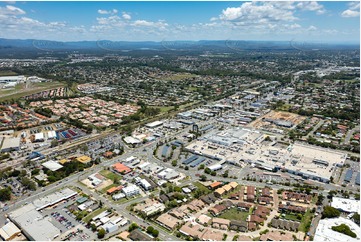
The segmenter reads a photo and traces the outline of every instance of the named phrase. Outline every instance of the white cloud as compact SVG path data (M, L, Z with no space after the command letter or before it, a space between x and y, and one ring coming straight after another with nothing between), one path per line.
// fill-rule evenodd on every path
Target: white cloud
M349 9L354 10L359 10L360 8L360 2L351 2L347 5L349 5Z
M23 10L14 6L8 5L4 7L0 7L0 15L23 15L27 13Z
M108 14L108 11L107 10L103 10L99 9L98 12L100 14Z
M297 11L312 11L318 14L322 14L326 12L324 6L314 1L301 2L285 1L280 1L278 2L246 2L240 5L240 7L230 7L223 10L221 15L217 18L211 18L211 21L214 21L218 19L231 22L239 26L253 25L255 27L258 25L263 24L266 26L267 24L279 22L291 22L299 19L294 15Z
M104 15L108 15L117 14L118 12L118 10L117 9L113 9L108 11L109 10L104 10L100 9L99 8L98 13Z
M296 29L301 28L301 25L295 23L295 24L290 25L289 28L292 29Z
M106 17L102 17L96 18L99 25L107 25L115 27L120 27L125 25L125 24L122 19L117 15L111 15L113 16Z
M358 17L360 14L360 2L351 2L348 4L349 8L341 13L341 16L347 18L354 17Z
M358 17L360 14L360 12L353 10L348 9L348 10L343 11L341 14L342 17L348 17L346 18L351 17Z
M308 31L316 31L317 29L318 28L312 25L308 27L307 30Z
M164 28L168 26L168 24L166 22L162 21L153 22L144 20L137 20L131 25L139 27L151 27Z
M122 15L123 19L128 20L132 19L131 18L131 15L125 12L123 12Z
M339 33L339 31L334 29L328 29L324 30L325 33L330 34L335 34Z
M247 24L251 24L257 22L262 23L269 22L288 21L292 21L297 19L293 14L293 12L288 9L288 7L284 8L284 7L279 8L280 4L279 3L275 4L272 2L267 2L260 4L257 2L247 2L238 7L231 7L226 9L222 11L222 14L218 17L222 20L226 21L230 21Z
M322 14L326 12L326 9L325 11L324 6L314 1L303 1L305 2L301 2L297 3L296 7L299 9L307 11L314 11L318 14Z

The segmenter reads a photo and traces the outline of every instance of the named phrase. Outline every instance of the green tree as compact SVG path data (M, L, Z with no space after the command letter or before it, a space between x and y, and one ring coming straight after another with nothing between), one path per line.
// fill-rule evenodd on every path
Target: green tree
M95 232L97 228L97 226L93 223L91 223L90 226L92 231Z
M345 224L341 224L337 226L332 226L331 229L340 233L342 233L349 236L353 238L355 238L358 236L352 231L351 231L350 227Z
M207 176L203 175L201 175L200 178L201 181L206 181L207 180Z
M317 200L316 205L322 205L324 198L325 197L321 194L319 194Z
M340 215L340 211L333 207L329 206L325 206L323 211L322 214L322 218L330 218L339 217Z
M129 232L134 231L132 230L136 229L140 227L135 223L134 223L130 224L130 225L128 229Z
M0 189L0 201L7 201L11 199L11 190L8 186L7 188Z
M40 169L35 169L31 171L31 175L34 176L39 174L40 173Z
M51 147L55 147L58 146L59 143L57 139L53 139L51 142Z
M354 213L354 216L353 214L352 218L356 224L360 225L360 214L358 213Z
M100 239L104 238L105 234L105 229L104 228L100 228L97 234L98 238Z
M153 237L157 238L159 235L159 231L155 229L153 231Z
M152 234L154 230L155 229L151 226L148 226L146 231L148 234Z
M177 160L173 160L171 164L173 165L171 166L175 166L173 167L177 166Z

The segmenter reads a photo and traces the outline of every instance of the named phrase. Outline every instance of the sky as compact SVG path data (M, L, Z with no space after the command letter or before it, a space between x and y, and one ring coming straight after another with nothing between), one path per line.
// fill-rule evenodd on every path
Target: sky
M303 1L296 2L278 1L253 2L249 1L195 2L143 2L139 1L127 2L97 2L20 2L2 1L0 5L0 38L19 39L38 39L62 41L102 40L125 41L163 41L186 40L224 40L307 41L347 43L360 43L360 2L331 1L327 2Z

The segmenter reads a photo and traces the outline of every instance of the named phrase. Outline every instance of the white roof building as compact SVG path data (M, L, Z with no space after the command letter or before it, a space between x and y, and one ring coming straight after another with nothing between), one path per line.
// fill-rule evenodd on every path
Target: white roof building
M216 171L222 169L222 165L220 164L215 164L208 167L211 171Z
M124 138L124 141L128 144L137 144L142 142L140 140L135 138L131 136L128 136Z
M9 213L9 217L12 222L21 228L23 232L30 240L39 241L48 241L53 239L60 235L60 230L52 224L49 220L51 218L45 218L41 213L37 211L36 207L32 204L28 204L20 208Z
M179 177L180 173L170 168L166 168L168 169L162 170L162 171L158 173L158 177L165 180L169 180Z
M78 193L74 191L69 188L65 188L57 192L47 195L33 201L33 204L37 207L36 210L40 210L47 207L55 204L61 201L65 200L74 196Z
M48 131L47 135L48 133L48 139L52 139L56 137L56 133L53 129L52 131Z
M100 218L100 222L103 224L106 224L109 220L110 222L110 218L106 216L107 217L104 217Z
M119 227L116 223L110 222L107 223L102 226L107 232L107 233L111 233L117 231Z
M94 221L98 219L101 219L109 215L111 213L107 211L105 211L96 216L92 218L92 221Z
M140 192L139 186L138 188L136 185L129 185L129 186L122 188L123 193L128 197L134 196L139 194Z
M361 235L360 227L356 224L350 220L340 217L338 218L326 219L320 220L313 240L316 241L332 241L353 242L360 241ZM340 225L340 224L344 224L348 226L357 236L356 238L353 238L347 235L332 230L332 227Z
M55 171L61 169L63 166L58 163L58 162L51 160L46 162L45 162L41 165L44 167L52 171Z
M154 128L162 125L164 123L160 121L154 121L154 122L146 124L145 126L149 128Z
M20 233L21 233L20 229L13 223L11 222L9 222L6 224L1 228L0 229L0 235L5 241L13 239L14 237Z
M359 212L360 210L360 205L361 201L359 200L348 199L336 197L333 197L332 200L331 206L340 210L344 212L352 213L355 212Z
M112 196L113 200L119 200L125 197L125 194L123 193L118 193Z
M164 211L165 209L165 205L162 203L156 203L152 205L148 207L147 207L143 210L141 211L143 212L148 216L155 213Z
M38 141L44 140L44 134L40 132L41 133L36 133L35 135L35 139L33 140Z
M146 190L152 189L151 188L152 186L151 185L146 179L142 179L139 181L141 186Z
M18 82L24 80L25 78L25 76L21 75L19 76L4 76L0 77L0 83L14 82Z
M20 137L13 137L9 138L4 138L2 146L0 151L3 152L7 152L13 150L18 150L20 146ZM1 138L0 140L1 142Z

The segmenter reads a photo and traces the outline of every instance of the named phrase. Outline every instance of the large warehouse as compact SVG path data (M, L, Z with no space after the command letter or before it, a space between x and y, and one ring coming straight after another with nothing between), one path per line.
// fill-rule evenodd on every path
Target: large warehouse
M2 142L1 150L0 151L3 152L8 152L16 150L19 150L20 146L20 138L16 137L11 137L13 138L4 138ZM0 146L1 144L1 137L0 139Z
M29 240L40 241L48 241L53 239L60 235L61 231L51 223L48 218L43 217L41 213L37 211L35 206L32 204L28 204L10 213L9 214L9 219L16 225L21 228L23 233Z

